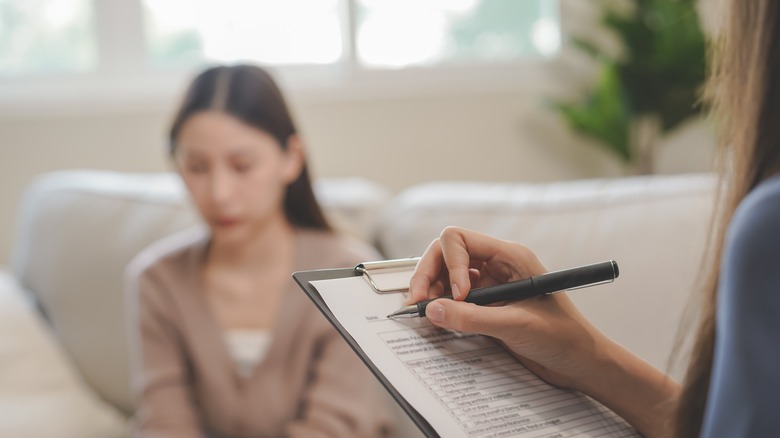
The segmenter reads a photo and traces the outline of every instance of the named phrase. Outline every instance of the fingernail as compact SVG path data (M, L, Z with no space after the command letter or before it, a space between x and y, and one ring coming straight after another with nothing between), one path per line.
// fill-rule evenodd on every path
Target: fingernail
M425 311L427 317L431 320L436 323L440 323L444 321L444 306L440 303L433 301L426 306Z
M457 284L453 283L452 285L451 283L451 289L452 295L454 299L458 299L460 297L461 293L459 288Z

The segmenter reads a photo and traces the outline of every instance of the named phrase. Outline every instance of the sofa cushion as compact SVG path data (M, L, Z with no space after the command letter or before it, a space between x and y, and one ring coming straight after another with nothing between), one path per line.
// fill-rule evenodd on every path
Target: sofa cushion
M84 378L106 399L128 413L132 411L125 329L123 286L125 266L140 250L160 238L195 223L198 218L191 207L178 177L172 173L134 174L83 170L56 172L41 176L23 194L16 244L12 256L13 268L23 286L33 294ZM364 239L371 234L380 208L387 196L383 188L362 179L332 179L316 181L315 192L329 218L338 227Z
M125 420L114 407L101 400L90 387L81 380L38 312L10 274L0 269L0 370L0 436L6 437L43 438L55 437L70 438L107 438L124 436L126 431Z
M571 292L570 296L590 319L611 337L662 369L666 368L681 314L699 273L713 202L715 179L713 175L701 174L573 181L543 184L508 184L440 182L413 187L396 196L382 212L378 238L380 249L390 258L420 255L445 226L457 225L523 244L534 250L548 269L554 270L611 259L618 261L621 274L615 283ZM677 368L672 375L680 376Z

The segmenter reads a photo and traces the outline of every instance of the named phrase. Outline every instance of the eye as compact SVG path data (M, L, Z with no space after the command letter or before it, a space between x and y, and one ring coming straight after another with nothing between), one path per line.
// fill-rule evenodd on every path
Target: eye
M234 170L239 173L245 173L251 170L253 166L254 163L248 162L234 162L233 165Z
M195 162L185 164L185 169L188 173L197 174L202 174L208 172L208 167L207 163Z

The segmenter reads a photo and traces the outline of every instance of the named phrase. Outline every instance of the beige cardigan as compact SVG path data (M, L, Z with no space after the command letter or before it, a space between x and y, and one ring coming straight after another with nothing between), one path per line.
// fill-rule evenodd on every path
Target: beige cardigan
M248 379L240 376L225 344L222 332L206 304L203 294L200 271L203 266L208 237L204 230L189 230L161 241L139 254L128 268L131 339L135 360L133 386L137 397L136 430L139 437L187 437L376 437L390 435L392 417L388 410L387 397L374 377L292 280L284 297L267 355ZM367 246L324 232L297 230L295 270L353 266L362 261L377 259L377 254Z

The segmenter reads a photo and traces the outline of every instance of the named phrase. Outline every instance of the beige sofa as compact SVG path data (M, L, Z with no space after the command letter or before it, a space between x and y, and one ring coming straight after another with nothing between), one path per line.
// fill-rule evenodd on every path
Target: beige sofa
M170 174L127 174L81 170L44 174L25 192L19 214L16 243L10 272L0 275L0 333L0 369L13 369L12 377L0 376L0 436L29 438L50 436L83 438L121 436L134 405L129 390L122 280L125 265L144 245L197 221L177 178ZM420 254L446 225L459 225L523 243L534 249L548 268L555 269L609 259L618 260L622 275L615 284L571 293L574 300L598 327L654 364L665 369L681 311L699 271L716 180L710 175L680 175L563 182L549 184L442 182L420 185L394 195L375 183L360 179L326 179L316 182L317 194L336 227L376 244L388 259ZM8 332L23 332L13 340Z

